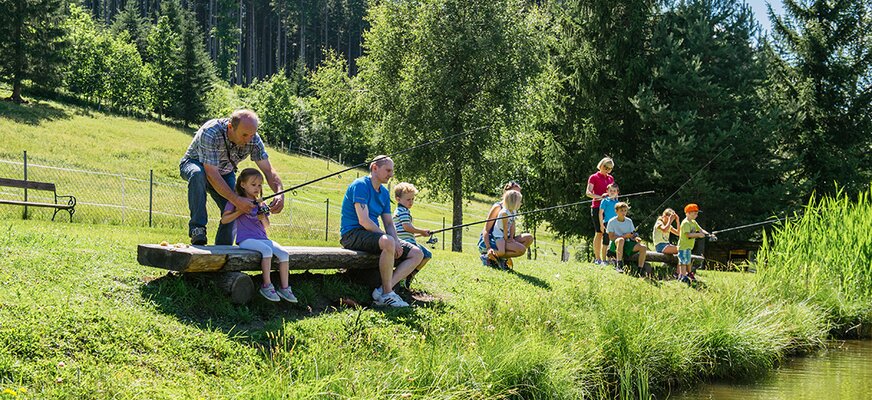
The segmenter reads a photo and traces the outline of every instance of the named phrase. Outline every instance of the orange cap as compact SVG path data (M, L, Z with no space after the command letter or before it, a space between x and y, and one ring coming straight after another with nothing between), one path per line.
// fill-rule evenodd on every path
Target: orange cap
M684 209L685 214L688 213L693 212L697 212L699 211L699 207L697 204L693 203L686 205Z

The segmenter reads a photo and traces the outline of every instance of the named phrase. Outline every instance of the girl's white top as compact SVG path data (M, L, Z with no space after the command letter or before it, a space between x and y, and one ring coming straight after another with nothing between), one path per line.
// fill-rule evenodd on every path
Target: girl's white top
M508 218L500 219L495 221L494 227L492 235L495 240L501 239L505 239L506 235L511 231L514 225L515 221L515 213L503 208L498 215L498 217L504 217L508 216ZM503 221L507 221L507 228L508 232L503 232L502 227L503 225Z

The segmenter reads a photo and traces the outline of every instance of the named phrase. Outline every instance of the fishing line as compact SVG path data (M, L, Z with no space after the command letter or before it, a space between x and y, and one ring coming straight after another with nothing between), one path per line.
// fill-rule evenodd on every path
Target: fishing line
M701 172L706 168L725 151L729 148L733 147L732 144L728 144L725 148L720 151L703 166L700 168L689 178L671 194L647 216L638 225L641 226L652 216L657 213L660 208L665 204L686 185L690 182Z
M710 232L711 234L715 234L737 230L758 226L780 222L788 219L791 217L783 217L781 218L754 223L719 230Z
M511 216L506 216L498 217L444 228L436 230L430 231L430 238L427 243L431 244L437 242L438 240L434 235L441 232L489 222L508 218ZM515 214L510 217L515 217L535 213L556 209L574 206L584 204L588 204L594 201L593 199L583 201L559 205L523 212ZM619 198L624 198L655 193L655 191L651 190L650 191L638 192L619 196Z
M295 190L308 185L352 170L367 165L385 158L389 158L398 155L423 147L438 143L450 139L467 135L488 127L491 125L482 126L459 133L439 138L423 143L386 155L377 157L371 161L363 162L339 171L302 183L293 186L287 189L282 190L273 194L262 198L263 201L267 200L285 193L295 191Z

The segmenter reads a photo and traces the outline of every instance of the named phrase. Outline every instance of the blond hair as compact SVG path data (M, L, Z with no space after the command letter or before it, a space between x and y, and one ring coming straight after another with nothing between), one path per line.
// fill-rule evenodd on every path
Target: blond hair
M661 218L665 218L669 215L674 215L675 213L675 211L674 210L670 208L666 208L661 215Z
M418 193L418 189L412 184L407 182L398 183L394 189L394 194L396 199L401 199L404 195L409 194L415 195Z
M510 211L514 212L520 207L522 196L520 192L516 190L509 190L504 193L502 201L504 207Z
M604 167L602 166L607 166L611 168L614 168L614 160L609 157L604 157L604 158L600 160L597 166L598 169Z
M620 202L615 205L615 210L622 209L629 209L630 207L628 203L624 202Z

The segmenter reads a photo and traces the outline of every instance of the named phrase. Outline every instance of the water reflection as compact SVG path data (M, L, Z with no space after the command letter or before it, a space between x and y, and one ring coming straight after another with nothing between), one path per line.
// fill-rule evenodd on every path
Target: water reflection
M759 382L744 384L716 383L708 383L676 396L668 397L674 400L784 400L813 399L872 399L872 341L834 341L828 349L817 354L793 359L785 363L768 377Z

